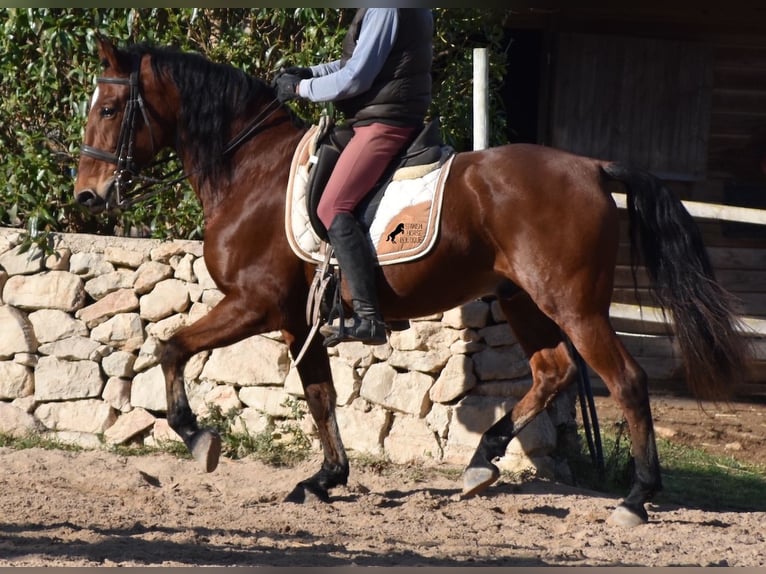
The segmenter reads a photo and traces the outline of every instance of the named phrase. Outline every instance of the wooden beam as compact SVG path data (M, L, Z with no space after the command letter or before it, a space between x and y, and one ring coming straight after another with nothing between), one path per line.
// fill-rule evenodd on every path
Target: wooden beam
M694 217L705 219L721 220L745 223L766 225L766 210L760 209L690 201L683 200L682 203L690 214ZM618 207L623 209L627 207L626 195L621 193L613 193L612 195Z
M610 306L610 317L627 320L643 322L656 325L667 323L666 318L661 309L656 307L642 306L613 302ZM743 335L762 336L766 335L766 319L744 316L739 317L744 326Z

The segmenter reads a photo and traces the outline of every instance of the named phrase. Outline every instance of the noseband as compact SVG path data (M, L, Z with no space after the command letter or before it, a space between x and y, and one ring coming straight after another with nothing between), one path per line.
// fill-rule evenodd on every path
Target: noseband
M134 160L134 151L137 129L137 118L139 109L149 131L153 157L155 146L154 139L146 108L141 93L139 81L139 72L135 69L128 78L97 77L97 84L129 85L130 91L122 121L116 149L114 153L83 144L81 148L81 153L94 159L114 164L116 168L114 173L115 177L116 206L122 208L126 202L122 198L132 188L139 173L139 169Z

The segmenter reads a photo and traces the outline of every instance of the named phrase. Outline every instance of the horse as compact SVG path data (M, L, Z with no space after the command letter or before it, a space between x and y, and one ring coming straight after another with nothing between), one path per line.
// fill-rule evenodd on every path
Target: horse
M625 192L634 265L645 265L660 305L670 314L683 360L687 385L699 400L726 398L743 371L746 351L730 295L717 283L698 228L676 195L652 174L622 164L534 144L508 144L477 151L457 151L445 184L440 233L432 250L421 259L376 268L381 311L388 323L442 312L487 295L495 297L529 362L533 383L524 397L484 432L462 475L462 496L479 494L500 478L494 459L503 455L510 441L577 375L570 343L603 381L627 420L634 468L631 487L608 519L628 528L649 521L645 505L662 486L646 373L618 338L609 317L621 222L612 192ZM197 352L228 345L258 333L280 330L293 357L305 350L297 368L323 451L321 467L286 494L286 500L301 503L311 496L331 503L330 490L348 483L349 461L336 420L336 398L327 351L313 333L304 309L317 266L296 256L289 246L284 227L288 173L295 148L310 126L286 105L280 104L268 82L193 52L140 43L118 48L113 41L99 36L96 48L103 67L88 113L74 189L75 202L94 214L132 204L141 194L141 173L164 148L174 150L203 209L205 264L224 298L205 316L175 333L164 345L160 360L165 379L168 423L207 472L216 470L222 443L216 432L199 426L184 391L183 366ZM349 306L349 290L341 283L342 301Z

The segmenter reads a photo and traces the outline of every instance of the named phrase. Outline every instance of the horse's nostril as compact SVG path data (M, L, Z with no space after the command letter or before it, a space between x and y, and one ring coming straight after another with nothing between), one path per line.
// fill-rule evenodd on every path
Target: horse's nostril
M76 199L79 204L85 206L90 206L97 201L98 197L92 190L83 190L76 195Z
M100 213L105 209L106 205L105 201L92 189L86 189L76 193L76 200L78 204L88 209L91 213L96 214Z

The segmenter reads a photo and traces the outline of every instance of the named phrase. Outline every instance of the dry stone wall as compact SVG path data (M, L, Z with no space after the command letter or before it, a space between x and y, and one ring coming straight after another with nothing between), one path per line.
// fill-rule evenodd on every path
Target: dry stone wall
M62 234L54 236L55 255L45 256L34 248L23 253L20 231L0 228L0 433L48 433L59 440L95 448L107 445L180 440L167 425L164 381L158 361L163 342L179 329L207 313L223 297L205 269L201 243ZM482 432L517 402L531 385L528 364L494 303L478 300L441 314L412 321L409 329L391 334L389 344L371 347L349 342L331 349L331 364L338 395L338 422L348 451L384 456L396 462L467 464ZM215 404L225 413L234 408L240 430L255 433L290 419L304 394L279 332L254 336L239 343L194 356L185 367L185 383L193 410L201 417ZM571 391L557 400L512 442L500 464L504 469L555 475L562 432L573 434L575 401ZM305 415L300 426L316 440L310 416Z

